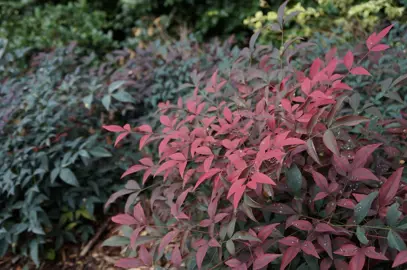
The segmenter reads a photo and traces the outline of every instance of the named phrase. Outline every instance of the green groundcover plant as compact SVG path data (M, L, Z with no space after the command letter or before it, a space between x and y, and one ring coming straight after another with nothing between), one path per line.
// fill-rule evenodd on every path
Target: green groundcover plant
M183 86L192 88L193 94L190 98L180 98L177 103L167 103L161 106L159 112L160 128L156 132L147 124L134 127L114 125L103 126L106 130L117 133L116 144L120 145L129 135L140 134L139 150L148 146L156 151L146 155L123 173L122 178L132 175L125 188L112 195L107 205L124 196L128 196L124 213L115 216L111 219L121 226L121 234L104 241L106 246L124 246L128 257L118 260L116 266L124 268L144 267L186 269L264 269L270 268L329 269L386 269L407 263L406 232L407 225L406 194L402 163L387 147L399 148L392 138L405 136L395 132L390 136L383 136L374 129L368 118L341 110L342 103L354 92L347 82L348 78L372 75L362 64L366 57L384 52L390 47L381 42L393 26L389 26L367 38L365 55L357 59L351 51L338 57L336 49L329 50L323 57L314 59L311 65L296 68L292 60L299 50L312 50L312 46L288 41L279 49L254 45L259 33L252 37L248 48L243 49L231 67L222 71L215 71L209 80L203 79L195 73L191 74L192 83ZM284 22L284 5L279 9L278 22L281 28ZM347 68L345 73L338 73L338 68Z

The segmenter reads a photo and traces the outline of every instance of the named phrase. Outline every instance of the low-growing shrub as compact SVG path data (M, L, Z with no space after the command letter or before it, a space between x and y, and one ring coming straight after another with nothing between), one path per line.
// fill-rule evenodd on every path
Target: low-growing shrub
M124 246L128 257L118 260L116 266L124 268L144 267L186 269L248 269L285 268L316 269L363 269L366 264L371 269L385 269L406 263L406 190L402 177L403 169L387 149L391 139L376 136L369 119L355 113L345 114L340 109L345 99L352 94L352 88L346 83L348 78L371 75L361 64L366 57L383 52L389 47L381 42L392 26L368 37L366 56L356 60L351 50L339 58L334 48L324 56L314 60L311 66L296 68L291 61L299 49L313 49L307 44L296 45L288 40L281 50L256 46L257 33L230 68L223 72L215 71L209 81L191 73L193 96L159 106L161 127L156 131L146 124L135 127L107 125L105 129L118 134L116 141L119 145L131 134L140 134L139 149L148 145L155 150L125 171L121 177L132 176L125 188L112 195L107 205L128 194L124 213L115 216L111 219L121 226L122 233L105 241L106 246ZM284 21L281 11L278 20L281 28ZM343 66L348 70L344 74L336 71Z
M2 65L0 97L3 102L0 106L0 165L0 257L8 251L30 256L38 264L41 256L58 248L66 241L86 241L93 234L95 225L102 217L102 207L109 195L122 186L121 182L114 181L120 171L139 160L141 154L124 151L133 144L128 144L112 156L110 143L113 138L103 135L101 125L114 122L138 121L139 117L148 115L157 109L157 102L169 99L175 101L179 95L186 95L189 91L187 87L181 86L178 80L193 70L211 71L213 63L220 63L235 53L231 48L231 42L205 44L200 46L192 39L186 39L179 42L164 44L158 42L144 49L125 49L112 52L102 59L74 44L35 56L28 67L22 69L14 66L13 58Z

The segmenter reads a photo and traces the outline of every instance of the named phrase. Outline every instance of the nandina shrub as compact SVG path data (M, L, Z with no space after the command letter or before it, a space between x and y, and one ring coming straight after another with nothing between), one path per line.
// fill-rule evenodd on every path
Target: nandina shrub
M384 158L392 162L392 158L375 139L353 134L352 129L362 123L370 125L368 118L353 114L343 115L339 113L343 100L353 92L345 81L352 76L367 76L371 74L348 52L344 58L337 58L335 50L329 51L323 59L317 58L309 68L297 70L291 64L291 56L304 45L288 49L292 43L288 40L281 52L274 48L264 52L264 48L255 46L256 34L224 77L217 70L206 84L196 74L192 74L194 93L188 100L180 98L176 104L167 103L159 110L162 127L155 133L148 124L136 127L108 125L103 128L118 133L116 144L133 133L141 134L140 149L148 145L154 146L160 156L156 159L147 155L124 173L122 177L142 173L139 181L130 180L124 189L112 195L108 205L121 196L128 195L125 212L111 218L116 223L122 225L122 234L106 240L105 245L126 247L129 258L120 259L116 265L123 268L146 267L217 269L228 267L234 269L299 268L328 269L332 267L339 269L383 269L397 266L406 262L406 188L401 180L403 168L383 168L378 161ZM385 50L388 46L379 42L389 32L391 26L378 33L372 34L366 42L369 54ZM349 70L344 76L336 72L342 64Z

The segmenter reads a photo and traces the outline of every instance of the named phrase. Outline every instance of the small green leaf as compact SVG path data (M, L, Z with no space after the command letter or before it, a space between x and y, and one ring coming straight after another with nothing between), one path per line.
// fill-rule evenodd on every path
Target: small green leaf
M56 253L54 249L49 249L46 253L46 259L49 260L55 260L56 256Z
M109 93L113 93L116 90L122 87L126 82L127 81L117 81L113 82L109 85L108 90Z
M54 168L51 173L50 178L51 176L51 182L52 184L56 181L55 180L59 174L60 172L60 168L58 167L56 168Z
M388 243L390 247L398 250L401 251L406 249L406 244L398 233L392 230L390 230L387 237Z
M90 150L89 149L90 154L94 156L95 157L111 157L112 155L111 153L104 148L99 146L98 146L94 148Z
M372 203L377 196L378 195L378 191L376 191L371 193L362 200L355 206L354 210L355 220L357 224L360 224L364 219L367 215L369 210L370 210L371 206Z
M134 102L134 100L132 96L127 92L123 91L118 91L118 92L113 94L112 96L117 100L123 102Z
M368 240L365 234L365 229L362 227L358 226L356 230L356 235L357 237L360 242L361 243L365 245L368 244Z
M130 244L130 239L126 237L122 236L113 236L103 242L102 245L103 246L108 246L115 247L124 246Z
M102 103L106 109L107 110L109 110L111 102L111 96L109 95L105 95L102 99Z
M30 252L30 256L33 261L37 267L38 267L40 263L39 260L38 245L38 241L36 240L32 240L29 245Z
M400 205L397 202L392 205L392 206L388 208L386 216L387 224L392 227L396 226L401 215L402 214L398 209Z
M239 231L241 232L236 232L232 237L231 239L233 240L237 240L252 241L256 241L261 242L261 240L256 237L255 237L247 232Z
M90 108L92 104L93 98L93 94L91 94L83 98L83 102L86 108L89 109L90 109Z
M226 247L228 251L231 255L235 255L235 245L233 241L232 240L228 240L226 243Z
M290 189L297 195L300 194L302 183L302 176L301 172L297 166L298 165L293 164L287 171L286 176L287 174L287 184Z
M227 233L228 236L231 237L232 237L232 234L233 236L235 230L236 218L234 217L230 222L228 226Z
M62 168L60 171L59 176L63 181L70 185L72 185L78 187L79 187L79 184L75 175L69 168Z

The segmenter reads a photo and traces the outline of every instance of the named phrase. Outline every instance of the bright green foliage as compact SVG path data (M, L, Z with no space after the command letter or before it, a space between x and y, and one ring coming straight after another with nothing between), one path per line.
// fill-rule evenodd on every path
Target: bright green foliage
M110 47L114 45L111 34L103 30L107 25L107 18L104 12L95 10L84 2L71 2L66 4L50 5L52 4L40 5L16 5L11 2L7 2L0 4L0 38L4 38L9 40L9 47L13 49L29 47L37 49L47 49L65 45L72 41L76 41L80 44L88 47L90 46L102 50Z
M297 36L308 37L317 32L323 32L328 36L333 28L339 27L344 38L351 40L357 35L368 33L384 19L394 20L397 19L401 20L406 13L405 6L395 0L320 0L316 1L290 1L284 14L299 13L292 21L286 23L286 27L284 33L287 38L292 38ZM263 8L256 12L254 16L249 17L244 20L244 24L256 30L261 29L265 34L263 41L275 40L281 34L270 32L269 25L277 21L277 13L274 7L274 1L266 1L272 2L271 6L267 4L263 5Z

